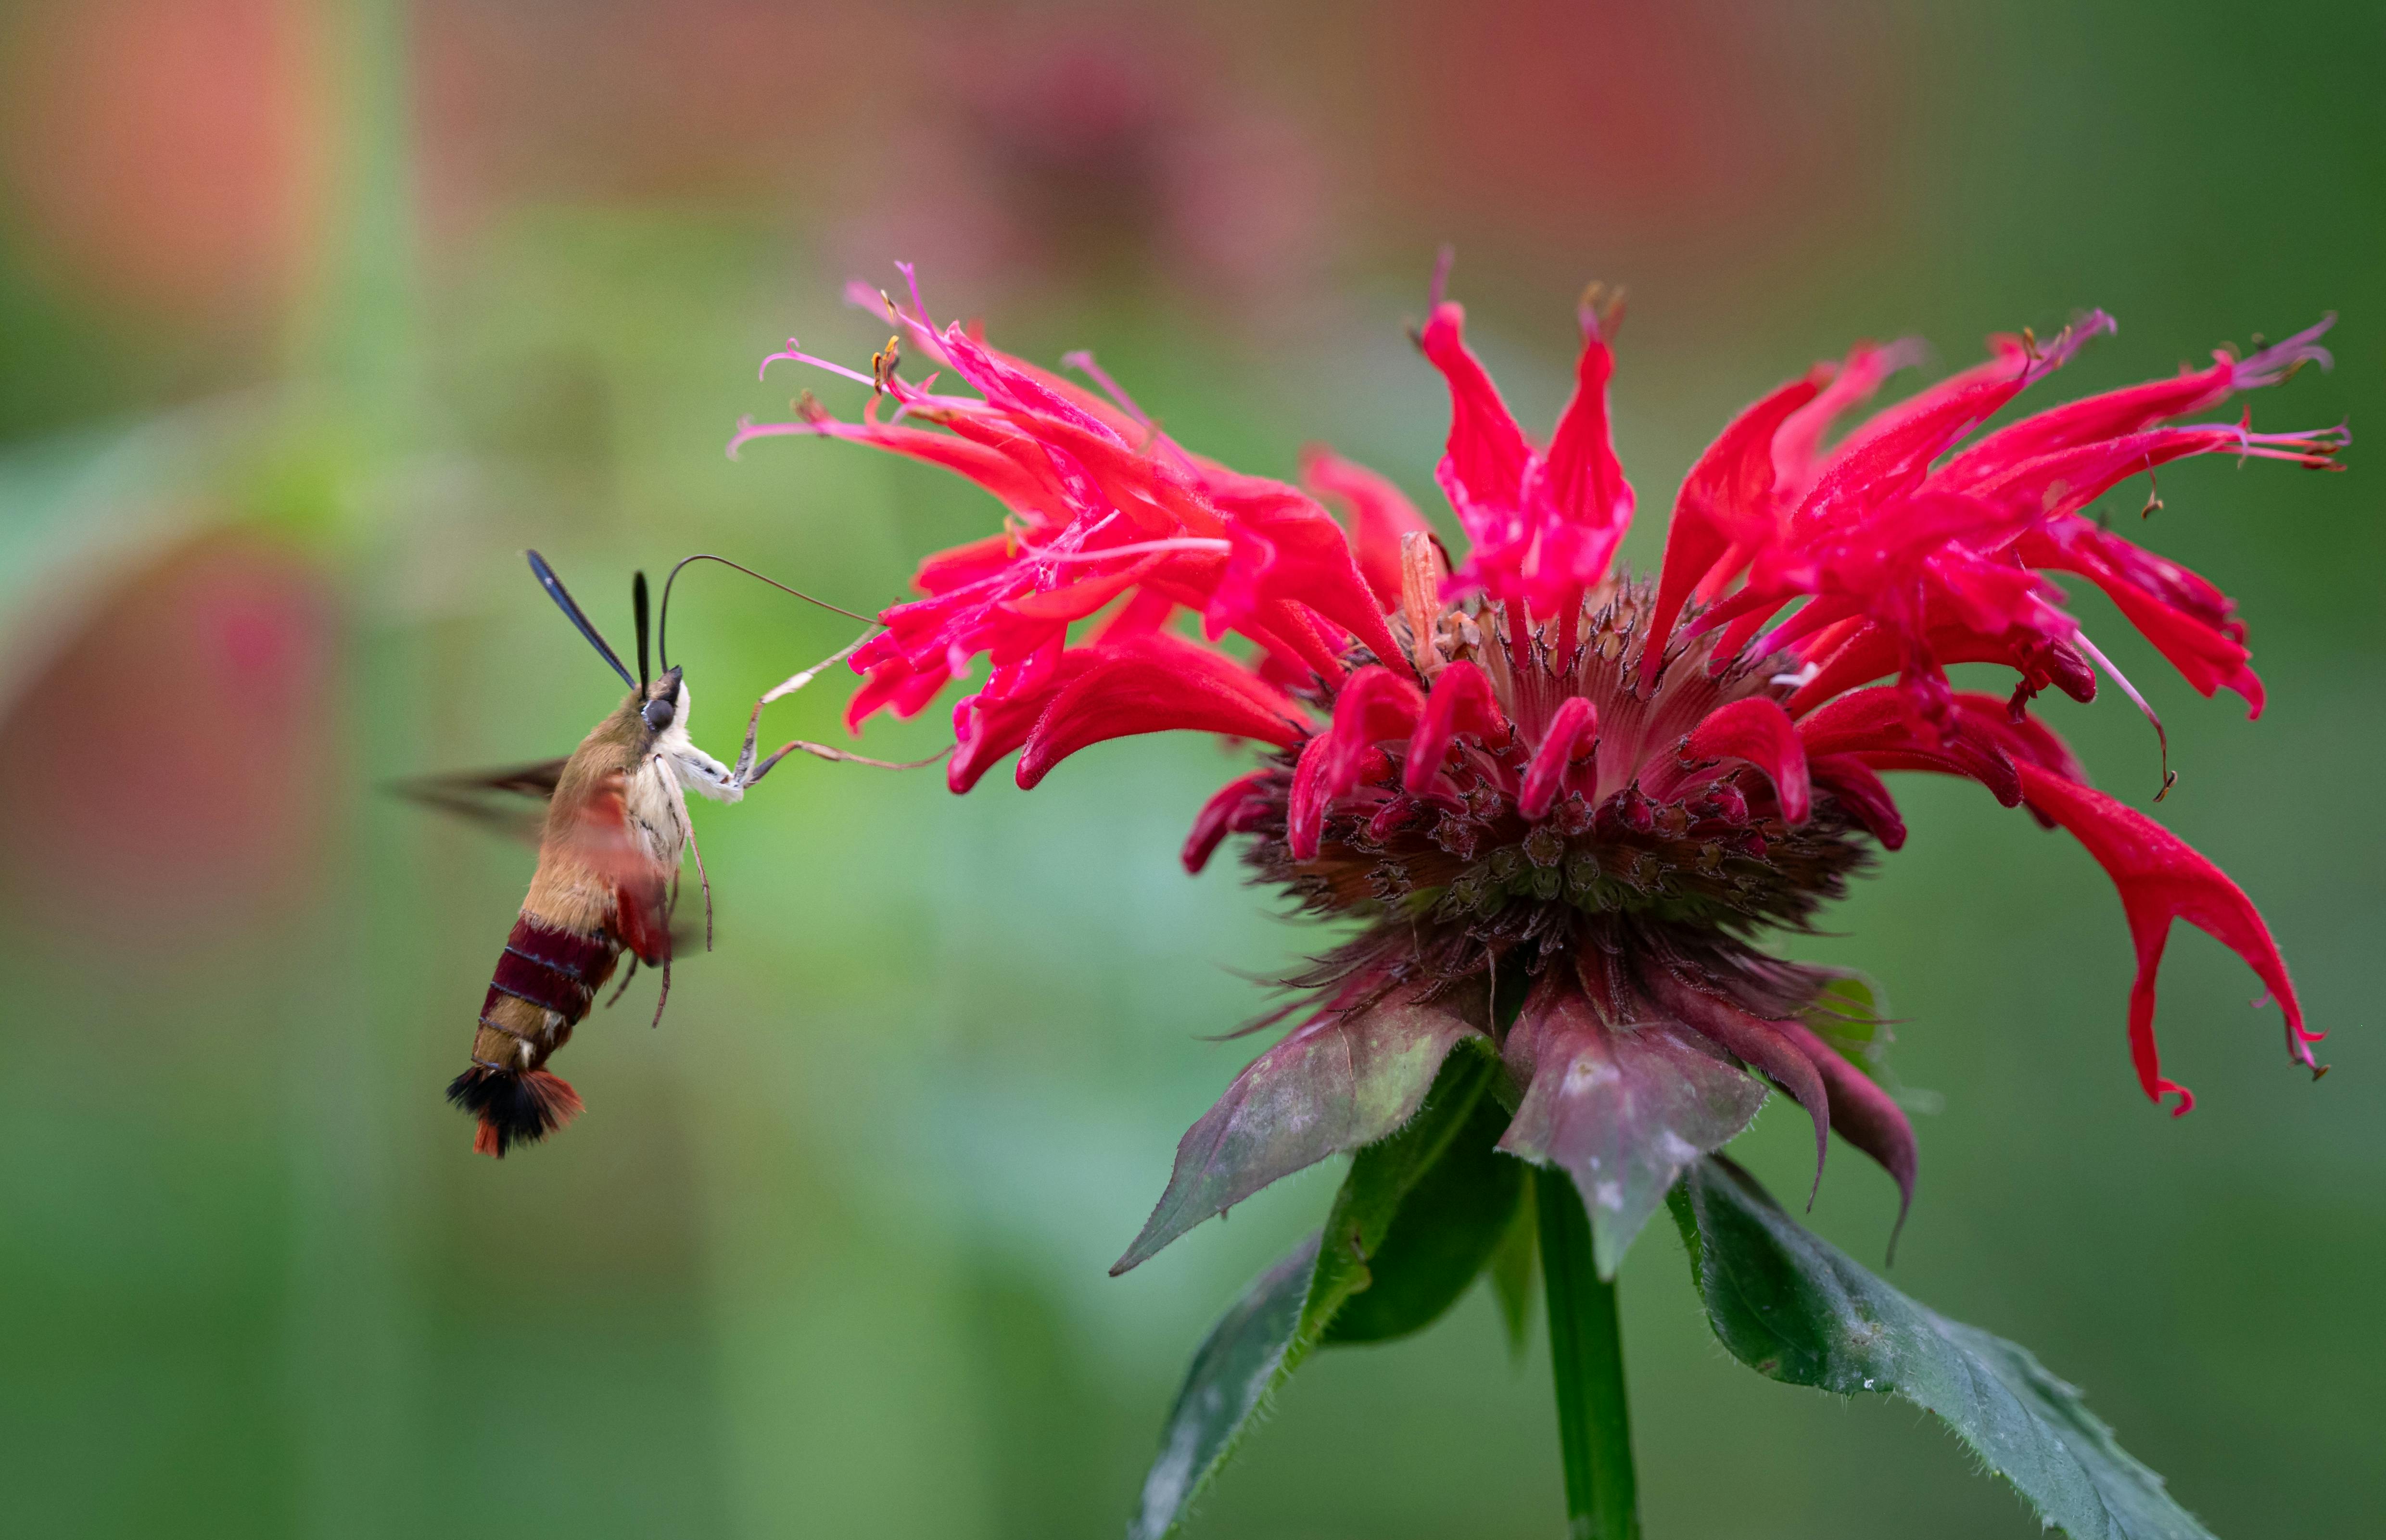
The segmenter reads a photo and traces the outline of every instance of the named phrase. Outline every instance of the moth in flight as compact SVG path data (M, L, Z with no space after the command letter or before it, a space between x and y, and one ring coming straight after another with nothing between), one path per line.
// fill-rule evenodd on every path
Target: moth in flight
M736 761L727 766L692 743L686 725L690 698L683 669L668 663L668 608L672 582L690 561L719 561L816 604L822 602L719 557L698 554L677 563L664 583L659 676L648 670L648 593L644 572L634 575L632 595L639 669L634 679L536 550L527 558L541 585L631 691L568 757L503 770L418 780L398 788L418 802L535 834L539 859L526 896L495 970L476 1024L469 1067L448 1085L447 1098L477 1121L474 1150L499 1158L513 1146L537 1141L571 1121L584 1105L571 1085L545 1067L587 1013L625 951L633 958L623 989L640 962L662 973L656 1022L668 997L674 943L672 922L684 858L694 855L706 910L706 945L710 945L710 893L685 808L686 792L734 804L791 751L886 769L921 768L876 760L799 739L758 760L757 739L762 707L798 690L859 647L865 636L767 692L756 701ZM522 813L521 798L544 799L544 816Z

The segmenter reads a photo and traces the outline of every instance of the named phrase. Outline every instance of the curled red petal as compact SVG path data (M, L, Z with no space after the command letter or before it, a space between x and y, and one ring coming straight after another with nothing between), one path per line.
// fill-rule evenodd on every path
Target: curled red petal
M1730 703L1707 715L1689 734L1687 755L1694 760L1739 759L1752 765L1771 781L1784 820L1795 827L1806 821L1811 812L1811 786L1806 746L1796 725L1778 703L1766 696L1752 696Z
M1414 795L1428 792L1455 735L1464 732L1495 745L1506 743L1514 731L1501 707L1489 679L1471 660L1453 660L1436 678L1423 715L1410 741L1403 779L1404 787Z
M1382 666L1371 665L1353 671L1335 698L1333 722L1325 735L1329 742L1322 770L1322 796L1329 801L1356 786L1367 752L1381 741L1409 739L1425 707L1425 697L1410 680Z
M1571 695L1560 704L1527 769L1518 798L1518 811L1529 821L1546 817L1564 784L1565 773L1574 759L1597 740L1598 720L1595 706L1587 698Z
M1228 833L1236 832L1237 821L1260 789L1279 772L1259 770L1230 782L1209 799L1198 814L1180 856L1187 873L1198 874Z
M1810 757L1809 770L1813 783L1830 792L1842 808L1890 851L1901 849L1907 837L1906 827L1890 792L1871 768L1852 756L1834 755Z
M1291 700L1220 653L1161 633L1089 650L1100 655L1055 695L1028 735L1015 778L1022 789L1032 788L1061 759L1093 744L1122 736L1179 729L1215 732L1290 746L1304 736L1300 712Z
M2184 919L2229 946L2261 978L2284 1016L2290 1055L2317 1071L2310 1045L2326 1035L2305 1030L2302 1009L2268 927L2249 899L2216 866L2154 820L2104 795L2028 762L2019 767L2029 803L2075 835L2113 879L2121 897L2137 955L2137 971L2130 994L2129 1030L2132 1058L2144 1093L2158 1103L2170 1093L2180 1097L2173 1115L2183 1115L2194 1103L2186 1088L2162 1076L2154 1030L2156 976L2173 919Z

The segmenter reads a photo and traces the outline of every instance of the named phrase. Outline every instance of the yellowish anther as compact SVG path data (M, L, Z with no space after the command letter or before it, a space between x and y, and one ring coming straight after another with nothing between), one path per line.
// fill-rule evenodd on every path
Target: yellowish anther
M900 361L900 335L890 335L886 344L873 355L872 362L876 392L884 393L891 390L892 382Z
M1585 323L1603 341L1613 341L1625 316L1626 291L1621 284L1613 286L1595 281L1587 285L1578 301L1578 312L1585 319Z

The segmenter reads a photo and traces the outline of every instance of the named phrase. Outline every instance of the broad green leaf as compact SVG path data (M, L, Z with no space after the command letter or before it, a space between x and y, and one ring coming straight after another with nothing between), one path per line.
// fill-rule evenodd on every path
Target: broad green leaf
M1538 1250L1538 1224L1535 1202L1521 1201L1487 1268L1506 1329L1512 1358L1521 1364L1527 1346L1535 1300L1541 1291Z
M1368 1259L1369 1284L1350 1296L1330 1321L1325 1339L1328 1345L1388 1341L1423 1330L1448 1309L1488 1267L1524 1208L1526 1165L1494 1149L1508 1116L1492 1096L1477 1096L1467 1121L1405 1196L1388 1233Z
M1130 1540L1155 1540L1173 1532L1276 1388L1298 1363L1297 1345L1316 1262L1319 1238L1313 1235L1259 1278L1216 1323L1197 1352L1166 1421L1161 1451L1147 1474L1137 1511L1128 1525Z
M2054 1377L2026 1348L1944 1318L1914 1301L1793 1221L1743 1170L1718 1157L1694 1165L1672 1198L1711 1323L1730 1352L1770 1378L1837 1392L1894 1394L1937 1415L1990 1468L2012 1483L2045 1523L2080 1540L2214 1540L2209 1532L2166 1494L2162 1478L2121 1449L2109 1428L2086 1409L2078 1390Z
M1149 1471L1128 1533L1131 1540L1158 1540L1174 1530L1241 1440L1274 1392L1322 1340L1340 1308L1374 1281L1370 1263L1383 1250L1404 1205L1470 1127L1500 1067L1488 1050L1452 1053L1413 1121L1390 1136L1359 1150L1323 1231L1267 1271L1227 1310L1199 1348L1164 1427L1160 1454Z
M1138 1265L1192 1227L1281 1178L1333 1156L1384 1139L1412 1121L1454 1044L1484 1033L1482 991L1456 990L1426 1001L1417 986L1406 986L1363 1010L1325 1012L1297 1029L1250 1065L1181 1140L1170 1182L1141 1233L1111 1270L1114 1276Z

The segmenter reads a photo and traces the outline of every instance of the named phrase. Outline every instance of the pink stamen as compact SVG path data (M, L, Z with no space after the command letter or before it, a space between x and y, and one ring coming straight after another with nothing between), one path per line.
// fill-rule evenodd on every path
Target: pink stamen
M1086 552L1061 552L1050 546L1037 548L1020 541L1020 548L1026 556L1042 562L1056 564L1096 562L1116 557L1143 555L1156 552L1194 551L1228 554L1232 547L1227 540L1199 537L1178 537L1133 543Z
M758 370L758 380L766 379L770 363L782 360L795 361L837 374L860 383L875 387L877 382L874 377L800 351L797 340L790 336L786 350L766 356Z
M2157 735L2163 782L2154 800L2161 801L2176 783L2177 775L2168 769L2166 732L2158 715L2129 680L2086 635L2083 629L2075 629L2070 641L2110 676L2150 722Z

